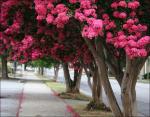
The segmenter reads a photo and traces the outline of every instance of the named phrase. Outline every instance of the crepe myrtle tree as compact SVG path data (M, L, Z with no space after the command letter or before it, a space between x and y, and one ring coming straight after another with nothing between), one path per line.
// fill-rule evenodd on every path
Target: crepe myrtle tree
M0 3L1 10L0 11L0 48L0 56L2 57L3 69L3 73L1 73L5 76L2 76L8 78L7 71L7 60L16 60L16 56L20 56L19 53L15 53L13 50L19 46L19 42L17 41L23 40L24 35L30 35L34 26L34 23L32 22L37 21L32 18L34 17L27 17L34 13L33 12L34 10L29 6L32 6L33 3L26 0L19 1L17 0L2 0ZM15 56L13 59L12 56L12 55ZM32 29L31 27L30 23L31 25L32 23ZM20 48L19 49L20 51Z
M149 49L148 46L150 42L150 37L146 35L147 30L147 26L138 20L138 9L140 6L140 2L136 0L127 1L123 0L119 1L115 1L107 0L107 2L102 0L101 1L85 0L81 1L75 0L70 0L68 4L66 1L52 1L47 4L47 8L40 4L41 3L39 0L35 0L36 8L37 14L38 12L37 20L46 20L48 24L52 25L56 25L57 28L63 28L67 23L71 17L73 17L81 22L81 28L82 36L92 53L97 64L99 73L101 77L101 81L107 96L112 110L115 116L130 116L134 115L133 107L134 103L133 94L131 90L137 80L137 76L149 53ZM126 68L125 72L121 75L116 73L121 73L114 69L116 76L123 78L122 80L118 79L120 85L122 90L122 100L124 109L122 113L116 100L108 79L107 65L105 64L111 65L106 60L104 49L105 44L107 46L109 45L114 47L113 55L117 58L121 52L126 59L127 60L123 60L126 64ZM135 70L134 66L140 66L136 68L139 70ZM129 73L132 71L136 71L138 73ZM119 70L123 71L122 70L119 64ZM71 9L76 12L71 12L70 8ZM122 59L121 60L120 58L120 63L122 63ZM56 2L58 4L52 4ZM137 74L133 76L133 74Z
M70 0L69 1L63 0L37 0L31 1L5 0L1 2L3 7L3 11L1 21L1 25L4 27L2 33L5 33L11 37L11 45L13 45L12 58L21 60L24 62L34 59L35 60L44 56L50 55L57 60L63 61L65 63L78 63L81 56L85 52L80 48L86 45L91 52L95 62L98 69L98 73L100 76L100 81L103 87L109 102L112 111L115 116L125 117L128 116L137 116L134 110L135 104L135 86L139 72L148 56L150 51L149 46L150 42L149 29L149 21L147 16L144 11L148 12L150 11L141 7L145 3L139 0ZM108 67L114 73L117 80L120 85L121 89L122 100L123 106L123 112L120 108L115 97L108 78ZM17 35L17 42L16 39L16 34L14 39L14 33L20 32L20 26L24 26L22 25L25 24L22 32L27 32L23 35ZM29 22L24 22L27 20L23 20L27 14L23 15L28 11L33 14L26 18L31 18ZM10 16L8 11L12 11L11 8L15 8L13 13L12 17L7 17ZM8 18L11 22L8 26ZM123 66L125 66L125 70L123 73ZM110 61L110 55L112 59ZM25 5L27 7L22 7ZM2 40L7 40L3 38Z
M122 100L124 109L123 112L123 116L132 116L138 114L134 112L135 102L135 85L138 77L137 77L145 61L149 54L149 50L150 38L149 36L146 36L146 32L148 32L148 27L144 24L145 25L141 24L139 19L138 21L138 16L136 15L137 11L136 11L140 5L141 4L137 1L128 1L130 2L124 1L118 1L111 3L110 7L112 8L112 13L108 14L109 11L105 10L104 14L102 16L104 29L105 31L104 35L101 36L96 38L93 42L86 39L85 40L86 42L89 46L93 54L93 55L97 60L97 64L101 64L100 66L104 65L101 69L101 70L105 68L107 70L106 65L102 64L102 60L105 60L107 64L111 66L113 69L113 64L109 64L113 62L107 61L105 54L109 55L106 52L106 48L111 48L107 46L111 43L114 47L114 55L121 60L118 61L120 62L121 64L124 60L126 64L125 67L126 68L124 74L121 74L121 79L118 79L118 81L121 86ZM106 76L106 74L104 74L104 70L99 72L102 74ZM122 59L122 55L123 56L127 59L126 60ZM121 66L120 66L119 70L122 71ZM95 45L96 49L92 46ZM86 36L88 37L89 32ZM104 50L100 52L101 51L99 49ZM116 71L116 76L118 75ZM95 36L92 37L95 38ZM103 40L106 39L106 41ZM117 72L120 73L122 72Z

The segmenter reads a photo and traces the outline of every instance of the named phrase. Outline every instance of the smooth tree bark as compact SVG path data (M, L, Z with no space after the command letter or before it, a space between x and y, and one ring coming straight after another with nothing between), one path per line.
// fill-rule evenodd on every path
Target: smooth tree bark
M98 48L98 53L96 50L93 46L91 42L88 39L84 39L92 54L96 62L96 64L98 68L98 73L99 73L101 78L101 82L104 88L105 93L108 99L110 106L111 109L114 115L118 117L122 117L122 113L120 108L118 104L112 89L108 78L108 70L107 66L105 62L105 59L103 49L101 42L97 44L100 44L96 46L98 46L97 50Z
M143 66L146 60L146 58L144 59L132 59L132 60L127 57L126 58L126 70L124 74L124 76L122 81L121 92L122 97L123 109L124 109L123 112L124 117L131 116L139 116L137 115L137 111L136 106L137 108L136 99L136 93L135 88L139 73Z
M98 69L96 69L93 77L93 85L92 94L93 100L97 106L98 106L103 103L102 98L102 88L100 80L100 75L99 77Z
M58 77L59 68L59 64L58 64L54 66L54 80L57 81Z
M105 61L111 73L113 74L120 86L121 88L121 85L124 73L123 70L123 65L122 67L120 60L123 58L116 58L112 52L111 53L110 48L109 50L106 44L102 44L104 45L104 47Z
M102 96L102 87L100 79L100 75L98 73L98 69L95 63L96 62L92 62L91 64L87 66L82 64L86 74L88 78L88 79L92 79L93 80L92 84L91 81L87 81L89 82L89 87L91 88L92 94L92 101L87 105L87 109L89 110L93 109L91 110L97 109L95 110L100 109L106 109L106 105L103 103ZM107 109L109 109L108 107Z
M41 67L41 73L40 73L43 77L44 73L44 67Z
M73 92L75 92L79 93L80 91L80 85L82 73L83 68L82 70L82 67L79 71L75 70L74 71L74 80L73 84L74 82L74 87Z
M39 66L38 68L38 74L42 73L41 72L41 70Z
M87 82L92 92L92 86L93 88L91 80L93 75L92 74L90 69L87 69L89 68L82 63L82 65L84 69L85 73L87 77Z
M43 75L44 75L44 67L38 67L38 74Z
M7 62L7 58L5 57L1 57L2 63L2 78L4 79L8 79L8 73Z
M27 69L27 64L24 64L24 71L28 70Z
M66 92L71 93L80 93L80 89L79 91L80 87L80 83L82 74L82 68L77 72L78 71L74 71L74 79L72 80L70 76L69 68L68 67L68 63L63 63L63 68L65 80L66 86Z

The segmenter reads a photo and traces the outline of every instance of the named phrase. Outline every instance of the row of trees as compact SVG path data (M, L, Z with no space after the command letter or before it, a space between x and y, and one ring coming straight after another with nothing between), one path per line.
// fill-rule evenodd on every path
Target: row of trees
M71 0L19 0L3 0L0 2L1 8L0 13L1 17L0 22L0 54L2 59L3 71L3 76L1 77L7 78L6 64L8 59L14 60L23 63L40 59L51 58L62 63L63 66L67 92L79 92L79 87L82 69L84 69L88 77L88 78L93 77L93 84L89 83L92 88L93 94L93 99L95 103L104 103L100 100L101 94L101 87L103 87L108 99L110 107L114 115L118 117L136 116L137 114L135 110L136 104L136 96L135 87L139 73L146 60L150 53L150 42L149 29L150 23L149 10L150 2L147 0L144 1L140 0ZM115 97L108 78L108 68L119 83L121 90L121 96L123 107L122 111ZM69 73L68 62L74 70L74 79L72 80ZM39 65L42 62L38 61Z

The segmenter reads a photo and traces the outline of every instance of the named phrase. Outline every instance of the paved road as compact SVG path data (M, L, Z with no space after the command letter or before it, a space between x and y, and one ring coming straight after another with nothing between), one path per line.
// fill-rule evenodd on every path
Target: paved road
M146 116L150 116L150 84L139 83L138 82L136 86L137 98L137 105L138 111L140 114L141 115ZM111 78L110 82L113 90L117 99L117 102L118 100L120 106L122 106L120 95L120 89L119 85L116 80L112 80ZM91 91L87 83L87 78L84 74L82 77L81 84L81 91L86 94L90 96L92 95ZM63 83L64 82L64 78L63 71L64 70L60 69L59 74L59 78L58 80ZM54 76L53 69L48 70L47 68L46 70L46 74L50 76ZM108 102L105 94L103 90L103 98L104 102L108 105ZM73 78L73 71L71 71L71 75Z
M16 80L10 80L12 81L5 80L1 80L1 97L3 97L4 98L0 98L1 103L0 107L1 105L0 111L1 115L0 117L56 117L71 117L72 114L67 111L67 107L68 105L61 99L53 95L53 93L50 89L50 88L45 85L46 84L41 81L41 83L38 78L31 72L26 72L24 78L22 78L27 80L23 80L22 79L23 83L19 82Z

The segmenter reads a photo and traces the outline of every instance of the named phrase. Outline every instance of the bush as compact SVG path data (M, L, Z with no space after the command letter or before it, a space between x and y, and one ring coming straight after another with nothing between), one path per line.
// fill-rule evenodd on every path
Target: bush
M150 72L148 73L147 73L143 75L143 79L150 79Z

